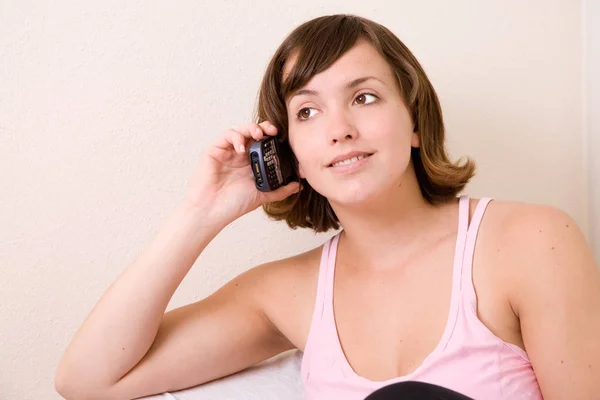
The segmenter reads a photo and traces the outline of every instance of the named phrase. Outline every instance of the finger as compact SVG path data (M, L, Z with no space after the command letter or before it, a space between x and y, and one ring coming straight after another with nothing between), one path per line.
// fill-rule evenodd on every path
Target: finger
M263 129L259 125L255 123L251 123L248 127L250 133L253 139L257 141L261 140L263 137Z
M294 181L271 192L265 192L266 202L273 202L280 201L294 194L299 192L301 190L301 186L299 182Z
M248 139L260 140L262 137L262 131L259 126L255 123L249 123L251 124L246 124L235 127L233 129Z
M232 137L232 142L233 146L237 153L241 154L245 153L246 148L245 147L247 138L235 130L232 130L231 139Z
M215 143L214 145L219 148L226 150L233 148L236 152L241 153L245 153L245 148L246 138L240 133L234 129L228 129Z
M273 136L277 135L278 131L277 127L271 122L269 121L264 121L259 124L265 134L272 136Z

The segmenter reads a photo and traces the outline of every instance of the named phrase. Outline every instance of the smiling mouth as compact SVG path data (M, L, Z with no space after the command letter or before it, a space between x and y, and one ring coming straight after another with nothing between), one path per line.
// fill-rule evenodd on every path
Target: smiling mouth
M348 165L359 161L365 158L369 158L372 154L364 154L358 156L349 158L345 160L339 161L335 163L329 165L329 167L336 167Z

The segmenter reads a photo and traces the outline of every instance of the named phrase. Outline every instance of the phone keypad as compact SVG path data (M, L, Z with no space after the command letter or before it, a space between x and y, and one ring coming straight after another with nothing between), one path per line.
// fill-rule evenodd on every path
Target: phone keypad
M266 165L267 178L270 186L274 189L280 186L283 181L283 177L282 177L279 159L276 153L275 145L272 140L264 144L264 157Z

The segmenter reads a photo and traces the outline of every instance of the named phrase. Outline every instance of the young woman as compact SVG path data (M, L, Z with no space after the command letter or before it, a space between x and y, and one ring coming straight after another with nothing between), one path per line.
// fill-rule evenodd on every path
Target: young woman
M60 363L56 378L56 389L68 399L127 399L194 386L241 370L290 348L303 350L302 378L309 399L362 399L382 387L402 381L425 381L477 399L592 399L600 392L600 273L580 230L568 215L551 207L458 196L475 172L472 160L454 164L447 157L441 109L435 92L416 58L392 32L375 22L351 15L333 15L310 20L291 33L274 55L261 86L257 122L226 130L205 152L181 202L154 239L106 292L74 337ZM202 251L227 224L262 205L271 217L320 232L343 226L343 230L317 249L286 259L262 265L245 272L204 300L165 313L169 300ZM266 194L256 190L249 166L247 148L266 135L278 135L292 146L300 181Z

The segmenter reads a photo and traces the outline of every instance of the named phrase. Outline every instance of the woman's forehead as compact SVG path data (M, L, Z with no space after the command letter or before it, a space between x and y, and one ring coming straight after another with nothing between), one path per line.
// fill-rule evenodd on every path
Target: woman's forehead
M394 76L393 70L388 63L368 41L361 39L324 70L311 76L309 80L311 80L316 76L328 71L337 70L332 76L334 78L340 77L342 80L347 79L354 79L360 76L374 75L382 80L388 80ZM289 56L284 65L282 77L282 82L286 82L290 75L294 73L300 52L296 50ZM304 60L301 62L313 64L311 60ZM308 81L301 85L303 86L307 85ZM343 70L344 74L337 74Z

